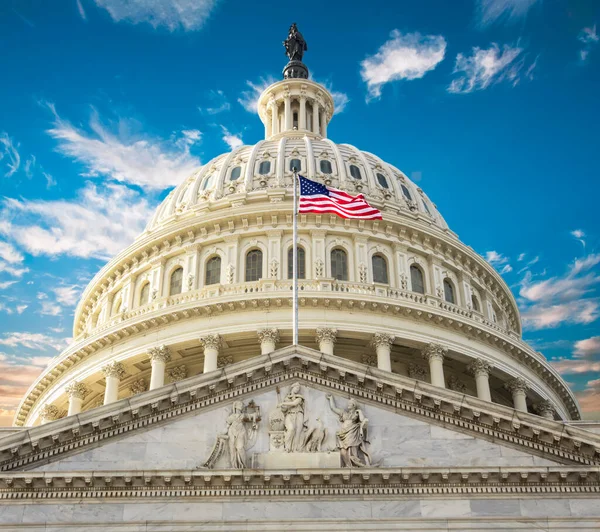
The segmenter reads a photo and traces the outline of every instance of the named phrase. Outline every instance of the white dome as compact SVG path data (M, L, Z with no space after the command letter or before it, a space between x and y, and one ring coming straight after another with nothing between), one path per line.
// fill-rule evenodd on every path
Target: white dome
M349 144L336 144L328 139L290 132L278 140L264 140L252 146L243 146L214 158L172 191L162 203L145 230L151 231L198 209L230 196L250 199L253 191L268 189L274 192L284 192L287 198L292 196L292 169L300 160L299 173L309 178L353 194L361 193L375 206L381 209L422 216L442 229L446 229L447 225L436 207L421 189L397 168L368 152L364 152Z

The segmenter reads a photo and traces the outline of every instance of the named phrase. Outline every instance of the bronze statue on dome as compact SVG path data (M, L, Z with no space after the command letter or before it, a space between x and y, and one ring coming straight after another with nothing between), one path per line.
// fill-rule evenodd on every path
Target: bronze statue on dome
M286 50L286 54L290 61L302 61L303 54L307 49L307 45L301 33L298 31L296 23L293 23L289 29L288 38L283 43Z

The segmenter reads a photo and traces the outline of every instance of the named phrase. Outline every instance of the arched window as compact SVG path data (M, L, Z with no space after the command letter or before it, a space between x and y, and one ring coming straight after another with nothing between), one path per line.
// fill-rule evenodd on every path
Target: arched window
M297 251L297 259L298 279L306 279L305 270L305 251L303 247L298 246ZM288 279L293 279L293 247L290 247L288 251Z
M210 187L211 187L214 180L214 174L210 174L212 175L206 177L202 185L202 190L206 190Z
M481 312L481 307L478 299L476 295L472 293L471 298L472 306L473 310L477 312Z
M262 251L258 249L253 249L247 253L246 258L245 281L250 282L259 280L262 276Z
M259 174L261 175L265 175L269 173L270 171L271 166L271 162L269 161L262 161L259 166Z
M293 115L293 128L298 129L299 126L298 121L298 112L294 112Z
M348 281L348 266L347 255L344 249L336 248L331 251L331 276L337 280Z
M401 184L401 189L403 193L403 194L407 200L412 201L412 197L409 190L408 189L404 184Z
M241 174L241 167L239 166L237 166L233 168L230 175L230 181L234 181L240 178Z
M145 305L149 303L150 297L150 284L151 283L147 282L142 286L142 288L140 292L139 305Z
M426 201L424 199L422 202L425 209L427 213L431 216L431 213Z
M208 260L206 264L205 285L211 285L220 283L221 266L221 259L218 255Z
M423 294L425 293L425 289L424 276L421 268L414 264L410 266L411 287L411 291Z
M350 165L350 171L351 177L355 179L360 180L362 179L360 168L355 165Z
M387 180L383 174L379 173L376 174L376 175L379 185L384 188L389 189L389 186Z
M443 281L444 294L444 298L446 302L450 303L455 304L455 294L454 287L451 281L447 278Z
M373 280L376 283L383 283L387 284L389 282L388 275L387 261L386 261L385 257L379 254L375 254L372 258L372 262Z
M301 170L301 160L299 159L291 159L290 162L290 171L294 171L295 168L299 173Z
M330 161L326 160L321 160L320 163L320 169L322 173L327 174L332 174L332 166Z
M183 268L181 267L176 268L171 274L170 278L170 282L169 295L172 296L180 294L182 292L183 272Z
M114 298L112 307L111 312L111 316L113 316L119 314L121 310L122 304L122 300L119 294L118 296Z

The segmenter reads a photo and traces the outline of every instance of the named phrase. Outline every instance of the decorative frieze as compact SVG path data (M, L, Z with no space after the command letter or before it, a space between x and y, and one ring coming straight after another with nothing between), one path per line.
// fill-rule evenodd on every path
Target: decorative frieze
M166 372L172 382L181 381L187 377L187 369L185 365L180 365L170 369Z
M144 378L140 378L132 383L129 387L130 390L132 395L136 395L144 392L148 389L146 381Z

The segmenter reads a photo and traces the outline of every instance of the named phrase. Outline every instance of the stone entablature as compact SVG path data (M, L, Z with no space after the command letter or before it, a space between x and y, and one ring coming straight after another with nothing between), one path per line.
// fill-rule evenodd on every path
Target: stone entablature
M566 431L563 423L543 418L407 378L374 368L365 373L364 367L337 357L300 347L283 349L275 353L257 357L229 366L227 373L202 375L45 425L24 430L0 440L0 470L5 471L32 467L51 457L56 458L75 449L82 451L89 445L173 418L248 394L301 380L358 399L362 403L391 409L397 413L454 428L480 438L503 443L534 454L567 464L600 465L600 436L572 426Z

